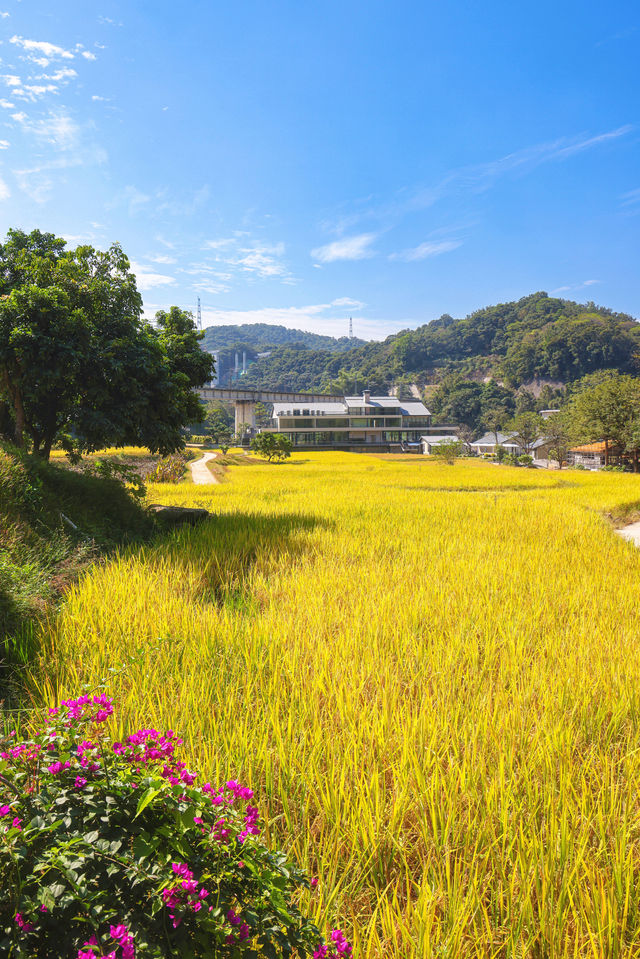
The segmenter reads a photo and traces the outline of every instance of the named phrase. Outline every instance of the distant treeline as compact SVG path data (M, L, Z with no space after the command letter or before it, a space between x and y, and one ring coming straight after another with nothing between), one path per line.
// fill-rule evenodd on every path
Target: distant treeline
M229 344L228 349L241 349L244 341L251 349L252 357L273 345L268 357L254 359L243 382L250 387L351 393L366 388L385 393L390 387L412 382L437 382L454 372L467 378L495 377L514 387L540 379L567 383L595 371L608 368L631 373L640 371L640 324L629 315L616 313L604 307L554 298L541 291L516 301L483 308L460 320L446 314L426 325L388 337L385 341L364 343L346 338L339 340L261 324L239 327L209 327L205 343ZM264 340L258 349L257 340L264 335Z

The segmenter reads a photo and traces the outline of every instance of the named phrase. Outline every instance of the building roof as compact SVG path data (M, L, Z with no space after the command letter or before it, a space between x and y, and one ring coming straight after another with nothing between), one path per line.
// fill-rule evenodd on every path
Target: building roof
M394 396L370 396L367 405L368 406L399 407L401 402ZM345 401L348 407L362 408L366 403L362 394L357 396L345 396Z
M496 446L496 435L492 432L484 435L470 444L472 446ZM498 432L497 437L498 445L508 445L513 439L515 435L514 433L506 433Z
M343 402L318 402L311 399L307 402L299 401L277 402L273 404L273 417L293 415L293 410L309 409L309 415L347 415L352 409L361 409L365 405L363 396L346 396ZM400 401L397 397L371 396L367 405L375 415L376 409L392 409L394 414L409 416L429 416L430 412L421 401Z
M298 402L293 403L290 401L273 403L273 417L279 416L292 415L294 409L301 411L304 409L309 409L309 415L346 415L347 411L345 404L341 402L326 402L309 401L308 403Z
M583 445L571 448L571 452L576 453L606 453L605 442L601 441Z
M437 434L429 434L420 436L420 440L429 444L430 445L438 445L443 443L458 442L459 438L458 436L453 434L449 435Z
M416 401L400 401L400 407L403 415L416 416L429 416L430 412L424 404L420 401L414 400Z

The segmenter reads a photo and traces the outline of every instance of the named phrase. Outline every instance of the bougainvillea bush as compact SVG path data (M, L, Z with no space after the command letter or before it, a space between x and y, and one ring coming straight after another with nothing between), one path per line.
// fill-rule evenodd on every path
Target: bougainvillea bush
M340 930L333 930L327 944L295 904L301 891L314 885L280 853L269 851L259 837L259 821L252 790L231 779L218 788L209 783L200 784L176 754L182 741L171 731L140 729L121 742L112 742L105 724L113 712L112 699L103 693L81 696L51 709L40 730L28 740L4 742L0 761L0 955L27 959L142 959L173 956L188 959L203 957L349 957L352 949Z

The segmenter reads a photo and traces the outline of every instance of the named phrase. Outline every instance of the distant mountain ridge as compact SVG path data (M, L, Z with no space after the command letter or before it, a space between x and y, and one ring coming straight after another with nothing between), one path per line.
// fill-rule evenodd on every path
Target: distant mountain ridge
M310 349L332 351L344 351L362 345L367 341L356 338L342 337L338 338L285 327L281 325L273 325L262 323L249 324L210 326L205 329L204 347L208 350L234 349L247 346L259 351L264 351L270 348L290 344L301 344Z
M403 381L425 383L454 372L470 378L494 376L516 387L540 378L567 383L595 370L611 368L634 373L640 373L640 324L630 315L615 312L590 302L583 304L538 292L519 300L479 309L465 318L455 319L447 314L427 324L389 336L384 342L357 343L344 337L345 347L313 347L313 338L334 340L305 333L306 342L294 331L266 357L256 359L243 379L244 385L264 388L337 392L354 392L366 387L382 393ZM247 327L226 327L213 330L243 330Z

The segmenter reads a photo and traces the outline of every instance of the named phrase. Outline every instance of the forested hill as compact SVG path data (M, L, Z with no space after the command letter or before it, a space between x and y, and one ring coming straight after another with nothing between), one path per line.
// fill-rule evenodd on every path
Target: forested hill
M206 328L205 333L204 345L207 350L218 350L250 347L258 351L264 351L274 347L290 344L300 344L311 349L329 351L343 351L365 343L362 339L344 337L338 338L292 329L279 325L273 325L262 323L214 326Z
M297 390L354 391L366 387L382 392L404 380L428 382L447 373L458 372L467 377L494 375L514 386L540 379L568 382L599 369L617 369L627 372L640 372L640 324L631 317L591 303L583 304L551 297L541 291L514 302L483 308L462 319L445 315L421 327L391 336L382 342L370 342L343 352L307 348L301 343L280 346L251 365L244 380L247 386Z

